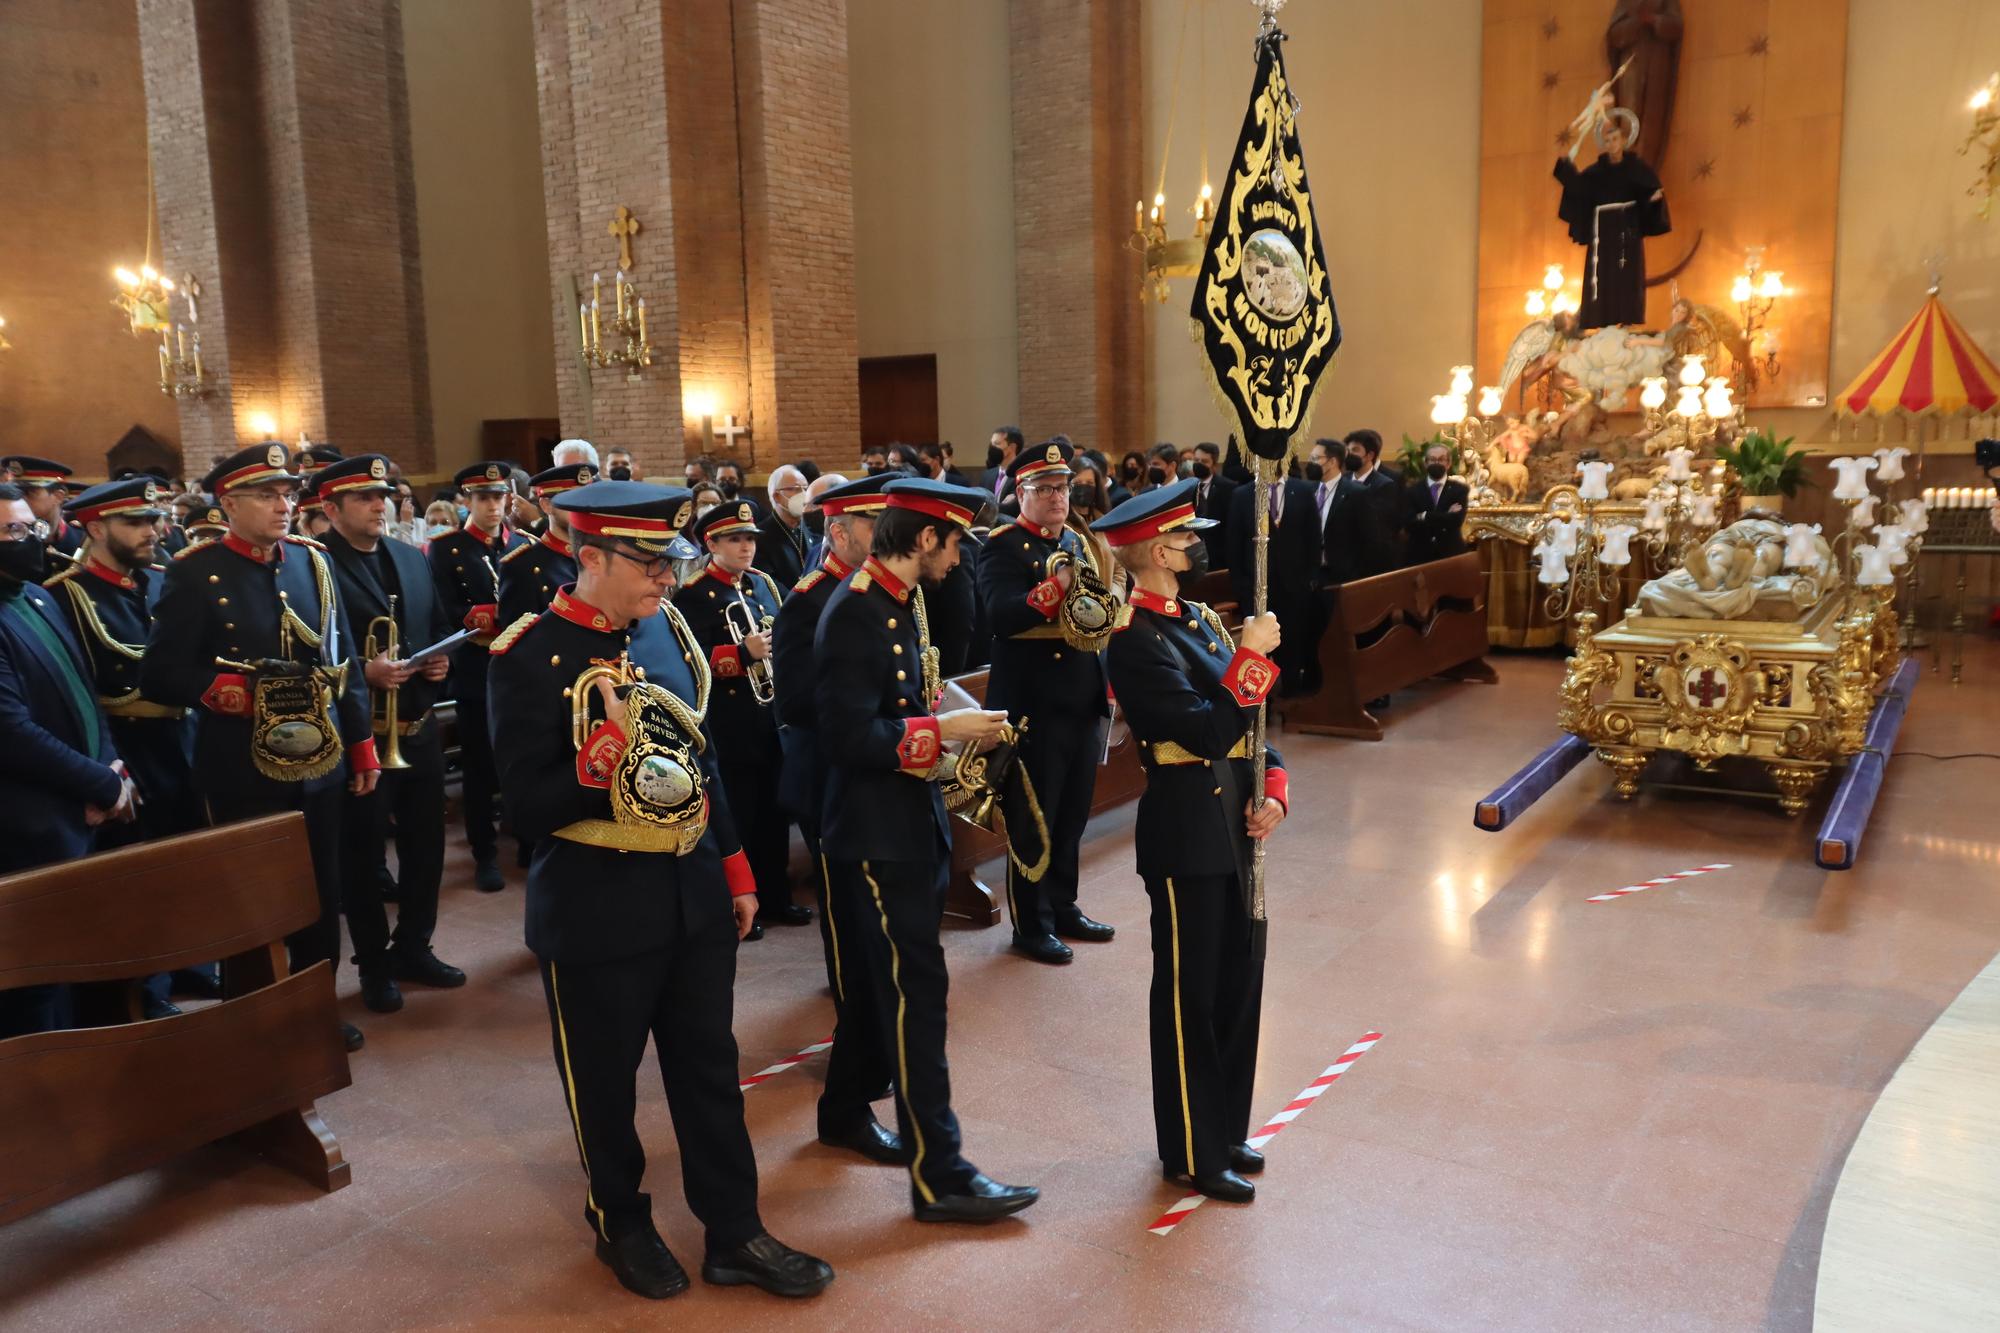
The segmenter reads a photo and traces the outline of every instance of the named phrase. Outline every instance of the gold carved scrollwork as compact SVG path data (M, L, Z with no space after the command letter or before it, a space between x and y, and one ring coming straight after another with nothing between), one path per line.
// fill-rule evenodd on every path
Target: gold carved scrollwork
M1712 769L1719 759L1747 751L1746 733L1757 700L1767 687L1764 672L1752 668L1748 648L1717 633L1676 644L1668 663L1658 669L1657 678L1665 715L1661 737L1668 747L1688 753L1702 770Z
M1618 665L1614 656L1597 648L1594 641L1599 617L1593 612L1581 612L1576 616L1577 644L1560 691L1558 727L1595 744L1605 738L1605 710L1594 701L1598 687L1613 685L1617 679ZM1631 722L1625 717L1623 730L1629 733Z

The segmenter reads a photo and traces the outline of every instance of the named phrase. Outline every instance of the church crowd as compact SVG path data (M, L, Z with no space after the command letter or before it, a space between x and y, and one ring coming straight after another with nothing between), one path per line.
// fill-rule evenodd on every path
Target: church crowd
M424 508L391 458L264 443L218 460L195 490L141 473L85 488L49 459L7 457L0 487L0 720L13 742L0 772L0 873L288 810L302 814L321 915L287 940L293 969L340 964L343 915L363 1005L380 1016L403 1008L402 986L465 986L434 940L447 850L447 717L453 718L459 809L477 891L504 891L507 860L526 876L525 941L542 966L554 1057L587 1181L583 1209L600 1257L634 1292L666 1297L689 1283L650 1220L633 1085L650 1035L672 1107L689 1203L706 1228L704 1278L807 1296L833 1271L763 1231L730 1019L739 941L818 922L837 1024L817 1120L820 1141L908 1171L919 1220L984 1222L1032 1205L1036 1189L992 1181L964 1156L945 1063L947 968L938 935L952 847L947 812L984 798L1006 812L1011 947L1029 961L1060 966L1116 935L1078 902L1078 855L1112 716L1129 724L1148 776L1134 837L1152 910L1151 1048L1162 1175L1224 1201L1250 1202L1261 1157L1246 1144L1263 963L1246 891L1251 844L1273 832L1289 804L1282 760L1268 751L1264 800L1252 795L1251 716L1268 695L1317 689L1315 651L1330 586L1461 551L1466 492L1437 445L1411 479L1384 465L1375 431L1321 441L1269 497L1269 615L1248 616L1257 491L1233 446L1157 447L1121 458L1000 428L975 477L958 470L949 443L865 449L852 479L804 460L772 470L760 503L733 460L693 459L677 486L636 480L631 454L564 440L536 475L501 461L467 466ZM0 993L0 1035L127 1021L122 987L28 987ZM213 966L143 981L143 1018L174 1019L175 997L220 998L225 980ZM1194 595L1224 566L1244 617L1236 632ZM794 826L808 850L815 907L795 901L789 866ZM948 678L990 667L984 702L946 705ZM894 1096L895 1128L878 1121L872 1103Z

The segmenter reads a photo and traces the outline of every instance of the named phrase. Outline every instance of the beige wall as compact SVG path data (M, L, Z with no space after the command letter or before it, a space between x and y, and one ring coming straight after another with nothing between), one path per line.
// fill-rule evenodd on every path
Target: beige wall
M533 39L530 0L403 0L403 13L437 465L444 476L477 459L481 420L557 416L552 329L548 313L549 267L542 195Z
M858 336L861 357L934 353L938 360L940 432L955 443L958 464L967 471L981 466L992 427L1016 421L1018 409L1012 197L1007 0L849 0L849 24Z

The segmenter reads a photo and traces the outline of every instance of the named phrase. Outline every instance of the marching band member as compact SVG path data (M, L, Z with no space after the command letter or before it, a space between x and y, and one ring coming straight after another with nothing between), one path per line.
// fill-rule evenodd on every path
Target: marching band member
M550 605L557 590L575 581L576 567L566 516L553 503L556 496L592 482L599 475L593 463L570 463L544 470L531 479L531 492L543 515L542 530L535 540L518 545L499 560L498 623L502 627L514 623L521 615L541 612Z

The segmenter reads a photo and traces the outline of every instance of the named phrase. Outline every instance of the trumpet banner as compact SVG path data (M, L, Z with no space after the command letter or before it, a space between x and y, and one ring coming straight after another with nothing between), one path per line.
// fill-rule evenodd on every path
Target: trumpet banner
M1282 61L1283 33L1271 27L1259 39L1252 92L1196 280L1190 315L1203 346L1210 382L1250 454L1280 461L1296 450L1309 429L1314 392L1341 343L1341 331L1327 273L1297 128L1297 111Z

